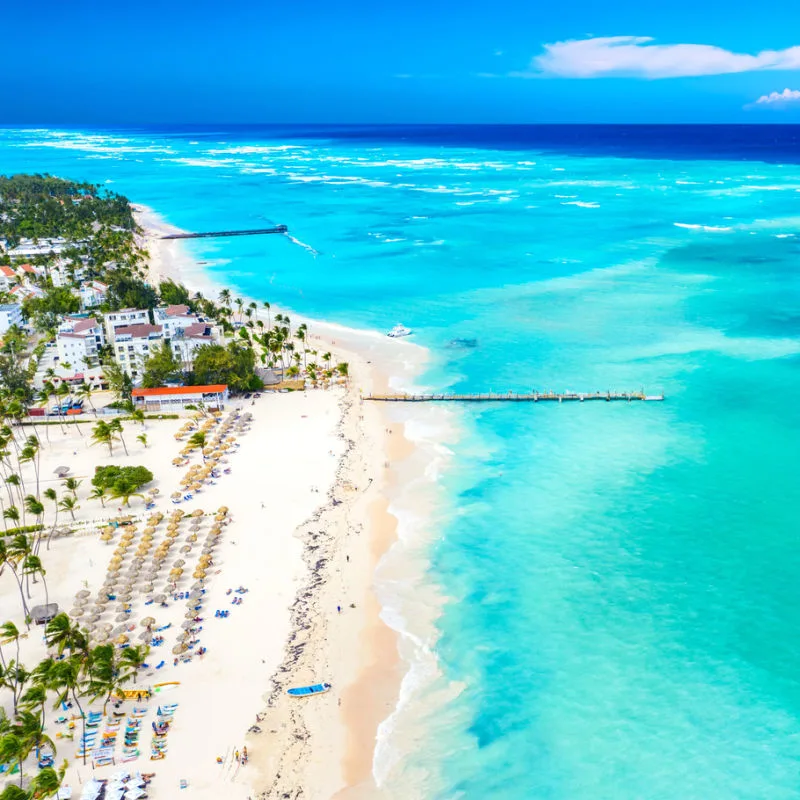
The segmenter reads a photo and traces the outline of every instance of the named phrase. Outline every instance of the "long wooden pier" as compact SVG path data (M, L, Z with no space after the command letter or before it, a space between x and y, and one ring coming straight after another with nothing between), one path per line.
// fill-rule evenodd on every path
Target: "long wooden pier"
M369 395L364 399L385 402L550 402L580 402L591 401L624 402L642 401L647 402L664 400L664 395L647 395L642 392L592 392L588 393L572 392L559 393L553 392L535 392L529 393L517 393L511 392L503 394L495 393L473 394L408 394L402 393Z
M288 227L282 224L273 227L256 229L240 230L232 230L211 232L183 233L169 234L161 237L162 240L189 239L196 238L210 238L257 235L278 234L284 234L288 232Z

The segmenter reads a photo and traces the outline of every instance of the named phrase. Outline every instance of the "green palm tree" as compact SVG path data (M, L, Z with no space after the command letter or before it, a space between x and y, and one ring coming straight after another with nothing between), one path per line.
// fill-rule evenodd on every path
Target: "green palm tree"
M88 650L72 652L66 659L54 662L51 673L53 687L57 693L56 707L70 698L78 709L82 720L82 739L85 740L86 726L86 719L80 699L85 682L84 673L85 665L88 659ZM48 624L48 628L60 616L67 615L59 615ZM86 752L84 748L83 763L86 764Z
M68 495L60 500L58 504L60 509L69 512L73 520L75 520L75 516L74 512L80 508L77 502L76 497Z
M25 508L28 513L36 517L36 525L40 524L42 515L44 514L44 506L38 498L28 494L25 498Z
M40 769L36 776L32 780L31 785L32 797L37 800L56 796L60 790L66 770L67 765L66 760L58 770L50 767Z
M68 477L63 483L64 487L71 492L73 496L77 498L77 490L83 481L77 479L73 477Z
M24 574L34 576L34 581L37 575L41 576L45 591L45 605L49 604L49 591L45 576L46 576L46 571L43 566L41 559L36 555L32 555L28 556L23 564L23 570Z
M20 646L20 636L18 628L10 620L0 625L0 644L5 646L14 643L16 650L16 654L14 659L8 664L19 664ZM12 685L13 708L15 715L17 710L18 694Z
M147 434L143 433L139 434L136 438L140 443L142 443L145 449L147 448L148 444L148 439Z
M136 492L137 485L123 478L119 478L113 485L108 488L108 493L111 498L117 500L121 500L124 506L129 506L129 501L131 497L137 497L144 498L144 495Z
M145 413L141 408L136 408L131 411L130 415L133 421L138 422L143 426L145 421Z
M113 455L113 443L116 438L115 432L107 422L102 420L97 422L93 429L91 438L95 444L104 444L108 446L109 450L109 455Z
M201 431L197 431L191 435L187 441L188 445L193 448L200 448L204 447L206 439L206 434Z
M54 504L55 514L52 528L48 537L48 550L52 536L56 528L59 508L58 505L58 497L54 488L48 487L43 493L44 497L49 500Z
M120 670L121 674L129 674L132 681L136 683L139 669L140 670L145 662L150 649L148 645L141 645L137 646L132 646L123 650L120 655Z
M10 520L16 524L14 525L19 525L20 515L19 511L17 507L12 505L4 510L3 514L5 530L8 531L8 527L4 520Z
M84 381L84 382L75 389L75 393L77 397L88 401L93 411L96 410L92 402L92 398L93 390L91 386Z
M106 491L104 487L95 487L92 491L89 496L90 499L99 499L103 507L105 507L105 501Z
M27 621L28 615L28 608L23 589L17 555L15 550L11 545L7 537L0 537L0 573L8 566L17 583L21 598L23 611Z
M113 434L118 435L118 436L123 445L126 455L128 455L127 447L124 439L122 435L123 427L120 418L115 418L109 423L109 427Z

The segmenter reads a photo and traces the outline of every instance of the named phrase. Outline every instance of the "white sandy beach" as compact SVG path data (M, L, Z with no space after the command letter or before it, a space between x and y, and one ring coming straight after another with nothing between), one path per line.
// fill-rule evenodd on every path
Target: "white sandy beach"
M376 332L359 331L293 316L294 322L307 321L312 339L350 364L351 381L346 389L264 396L243 410L254 413L253 427L230 462L234 472L197 497L197 505L211 511L224 504L232 514L204 615L201 644L209 649L202 661L165 667L145 680L180 680L182 685L170 692L170 702L179 702L166 760L151 763L143 749L142 760L124 766L157 773L150 796L171 797L181 778L190 780L191 797L217 797L222 785L230 797L334 796L343 791L374 797L378 792L372 780L372 761L378 727L394 710L403 672L394 633L383 623L374 590L375 567L393 543L396 521L388 510L387 492L396 475L392 468L401 461L410 465L413 448L404 438L402 422L390 422L386 408L361 401L362 394L409 385L424 363L428 352L412 343L391 340ZM146 231L144 243L150 254L150 281L169 277L214 298L219 290L188 256L180 242L159 240L161 234L176 231L149 209L138 208L137 218ZM170 461L177 451L173 422L148 422L148 429L161 424L168 431L143 454L132 447L131 463L144 463L156 472L165 498L169 493ZM334 685L328 694L310 701L293 701L284 694L288 687L323 680ZM250 589L227 620L213 619L213 610L230 604L226 589L243 585ZM59 568L65 576L64 604L82 581L68 563ZM101 559L103 545L90 534L80 540L92 564ZM236 769L231 754L247 743L249 765ZM260 734L246 734L261 714ZM100 452L92 447L86 469L94 464Z
M224 410L253 416L228 454L227 473L176 507L169 499L187 470L171 464L185 444L174 437L187 419L124 423L128 456L118 443L111 457L106 447L90 445L91 424L39 428L42 443L40 492L52 485L63 497L65 490L53 470L64 465L80 480L74 535L55 539L42 553L50 599L68 612L82 589L97 597L123 530L106 543L100 540L100 528L121 510L88 498L95 465L146 465L155 475L156 507L146 511L143 498L132 497L130 510L138 526L131 546L138 546L149 516L159 511L167 518L156 526L154 544L174 542L166 565L181 557L186 563L175 592L188 592L200 542L211 536L212 516L223 505L230 511L215 546L198 617L197 647L207 649L203 657L173 656L187 613L187 600L167 597L167 606L147 601L166 587L161 574L149 592L140 581L131 590L131 613L123 618L111 603L98 624L121 624L133 644L146 634L140 620L153 615L165 643L152 649L137 683L148 686L164 685L147 705L138 744L139 758L121 764L121 746L115 749L116 764L95 769L76 756L81 724L76 722L71 740L60 737L68 728L55 720L71 712L53 711L46 729L58 746L57 763L68 760L66 780L78 797L85 781L124 770L155 774L147 792L155 800L174 798L185 780L190 798L314 797L374 797L380 794L373 780L373 757L379 725L394 712L404 671L394 632L382 621L375 591L375 569L395 540L396 519L388 512L391 489L411 469L424 470L424 458L404 437L401 416L362 398L366 393L409 385L424 363L427 351L408 342L393 341L380 334L307 320L311 339L351 364L348 386L283 394L265 393L255 401L234 401ZM161 233L174 230L148 210L139 210L154 283L168 276L214 298L218 290L186 255L180 242L159 240ZM176 704L165 759L150 761L150 725L160 704ZM0 584L3 615L24 627L16 584L8 575ZM34 627L22 643L22 661L33 664L46 654L41 628ZM285 695L288 687L322 681L333 684L328 694L300 702ZM199 509L206 513L194 528L187 517L179 523L174 541L167 538L168 517L179 507L188 515ZM34 584L31 603L44 602L44 584ZM123 728L136 703L125 702ZM35 479L29 464L22 475L28 485ZM248 764L234 759L247 746ZM53 521L53 506L48 503L45 525ZM228 618L215 617L216 610L230 611ZM147 448L135 437L147 433ZM190 464L202 463L199 449ZM99 700L89 710L102 710ZM261 732L247 732L256 723Z

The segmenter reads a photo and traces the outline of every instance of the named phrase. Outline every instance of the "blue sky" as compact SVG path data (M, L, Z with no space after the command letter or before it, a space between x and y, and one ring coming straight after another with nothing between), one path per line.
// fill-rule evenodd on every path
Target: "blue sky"
M382 0L254 2L210 0L116 3L93 0L13 2L4 5L0 122L82 124L217 122L800 122L800 2L770 0L768 7L745 0L673 0L659 5L635 0L581 1L544 4L535 0Z

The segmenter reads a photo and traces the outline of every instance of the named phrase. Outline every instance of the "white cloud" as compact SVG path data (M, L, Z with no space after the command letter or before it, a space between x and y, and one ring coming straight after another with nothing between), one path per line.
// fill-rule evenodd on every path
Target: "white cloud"
M544 52L534 58L528 71L513 74L518 77L532 77L547 75L575 78L622 76L653 79L724 74L771 70L800 70L800 45L780 50L765 50L755 54L735 53L713 45L697 44L653 44L653 37L616 36L563 41L544 45Z
M756 100L753 106L784 106L796 103L800 103L800 90L791 90L787 88L782 92L778 92L774 91L767 95L763 95Z

